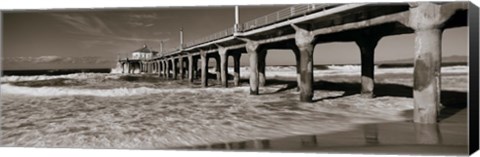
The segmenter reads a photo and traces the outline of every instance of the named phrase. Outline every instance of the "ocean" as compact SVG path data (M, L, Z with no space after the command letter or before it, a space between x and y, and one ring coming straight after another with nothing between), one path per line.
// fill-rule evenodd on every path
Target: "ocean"
M439 135L440 142L434 136L422 141L422 136L415 136L419 127L412 124L413 101L411 91L413 67L382 68L376 67L375 74L377 97L373 99L362 97L359 93L360 66L356 65L331 65L326 67L315 69L314 103L302 103L298 101L298 92L296 88L296 74L294 66L266 66L267 86L261 87L259 96L249 95L248 76L248 67L241 67L241 86L233 88L233 81L228 88L223 88L213 79L209 80L210 87L201 89L200 80L190 83L186 80L168 80L161 78L156 74L121 74L118 69L112 69L110 73L76 73L56 75L43 75L23 76L13 75L1 77L1 132L0 145L5 146L43 147L150 149L214 149L256 149L252 146L236 147L232 145L248 141L270 141L269 146L262 149L271 150L303 150L307 148L316 151L327 151L331 148L349 148L353 145L358 145L358 150L372 145L371 139L366 139L363 132L372 132L361 128L375 126L376 146L397 146L401 147L421 145L438 148L453 154L464 154L467 150L467 128L465 108L468 83L468 66L459 65L442 67L442 103L448 109L438 125L427 127L436 127L441 129L423 129L423 132L434 131L433 135ZM303 137L312 140L312 136L317 140L315 146L301 145ZM351 131L352 139L344 139L342 133ZM436 149L428 148L424 153L435 153ZM399 134L395 135L387 132L393 128ZM299 144L289 143L296 140ZM220 143L220 147L212 146ZM328 137L337 137L337 140Z

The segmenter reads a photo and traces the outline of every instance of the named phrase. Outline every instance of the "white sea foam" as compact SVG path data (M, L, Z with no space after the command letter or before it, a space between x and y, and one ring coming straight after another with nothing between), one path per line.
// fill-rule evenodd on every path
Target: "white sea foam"
M314 70L314 76L337 76L341 75L346 76L361 76L361 66L357 65L341 65L343 66L335 65L329 65L328 69L322 70ZM276 66L267 66L265 74L267 78L284 77L296 77L296 68L293 66L284 67ZM388 68L378 68L378 66L375 66L375 74L413 74L413 67ZM450 66L448 67L442 67L441 70L442 73L451 73L455 74L462 73L468 73L468 66ZM249 67L242 67L240 70L240 74L242 78L249 78ZM228 71L234 71L233 70Z
M10 94L19 95L38 96L40 97L45 96L87 96L110 97L117 97L130 96L143 95L165 93L196 93L200 92L221 93L245 92L249 89L246 87L242 87L222 89L220 90L217 88L187 88L165 89L151 88L147 87L129 88L100 89L79 89L64 87L28 87L16 86L9 84L2 84L0 89L1 94Z
M64 75L52 76L41 75L31 76L2 76L0 80L2 82L32 81L45 80L56 79L61 78L82 80L86 79L99 78L107 78L114 79L119 77L118 73L121 73L121 69L116 68L111 70L113 74L89 73L80 73ZM314 70L314 76L338 76L336 75L355 76L360 75L361 71L361 66L357 65L329 65L328 69L322 70ZM267 78L284 77L296 77L296 66L267 66L265 74ZM376 65L375 70L375 74L394 74L413 73L413 67L387 68L378 68ZM447 67L442 67L441 70L442 73L468 73L468 66L451 66ZM242 78L249 78L249 67L240 67L240 74ZM229 66L229 73L233 72L233 68ZM216 71L213 69L208 70L211 72Z
M58 79L62 78L69 79L86 79L91 78L97 76L104 76L104 74L96 73L76 73L74 74L61 75L53 76L42 75L28 76L2 76L1 78L1 82L8 82L27 81L36 81L43 80Z

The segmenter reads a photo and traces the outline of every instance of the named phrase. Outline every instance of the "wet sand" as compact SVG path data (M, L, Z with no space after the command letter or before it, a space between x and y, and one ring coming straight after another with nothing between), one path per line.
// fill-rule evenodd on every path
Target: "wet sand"
M374 123L358 125L352 129L333 133L294 136L272 139L261 139L245 141L225 143L216 143L209 145L204 145L189 147L182 147L178 149L192 150L218 150L241 151L258 151L293 152L342 153L357 154L409 154L432 155L467 155L468 146L466 145L468 138L465 134L467 127L465 122L467 119L467 110L463 109L456 114L444 120L438 124L416 124L408 122Z

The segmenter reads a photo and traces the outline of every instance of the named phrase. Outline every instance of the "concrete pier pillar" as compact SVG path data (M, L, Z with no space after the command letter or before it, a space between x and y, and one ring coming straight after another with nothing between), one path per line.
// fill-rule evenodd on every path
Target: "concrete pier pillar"
M313 75L313 62L314 40L314 36L309 31L292 24L291 26L295 29L296 33L295 34L295 41L300 57L299 59L300 63L300 101L305 102L312 102L313 94L313 80L314 82Z
M166 66L165 73L165 75L166 79L170 79L170 74L171 64L170 66L169 61L167 58L164 62Z
M153 73L154 69L154 68L153 64L150 60L147 65L149 69L148 73L151 73L149 74Z
M297 48L293 48L294 56L295 54L296 66L296 70L297 86L297 91L300 91L301 78L300 75L301 70L300 67L300 52Z
M144 62L140 62L139 66L141 67L139 67L141 72L147 73L148 71L147 63Z
M208 85L208 58L206 52L202 51L200 52L201 60L201 81L202 87L207 87Z
M151 73L152 68L151 63L152 62L146 62L146 65L147 69L146 73Z
M139 62L140 67L140 71L143 72L143 63L141 62Z
M152 63L151 62L152 66L152 74L156 73L157 69L157 66L156 61L151 61Z
M166 67L164 65L163 67L162 61L158 60L157 62L158 68L158 77L162 77L162 73L164 68Z
M184 78L187 78L188 79L189 68L187 67L189 67L188 54L184 59Z
M141 72L142 67L143 69L144 67L144 71L142 72L148 73L148 66L146 62L142 63L140 63L140 68L139 66Z
M442 8L442 5L429 2L420 2L416 3L411 3L410 14L408 23L415 31L415 44L414 67L414 83L413 87L414 105L414 113L413 118L415 123L437 123L437 116L441 107L440 101L441 83L441 49L443 26L444 22L448 20L455 12L456 10L449 8Z
M193 79L198 79L198 71L199 73L198 68L198 59L200 58L196 57L193 57Z
M250 94L253 95L258 95L259 93L259 81L258 62L258 51L259 44L253 41L249 40L247 40L246 47L247 52L249 55L249 62L250 66L249 68L250 76L249 80L250 88Z
M170 62L172 67L172 79L176 80L177 78L177 65L175 64L175 60L173 57L171 60L170 58Z
M157 62L158 61L152 61L153 66L154 68L153 73L157 73L158 71L158 67L159 69Z
M179 69L179 71L180 79L183 80L185 75L183 74L185 74L184 71L184 65L183 58L185 57L181 56L180 55L178 63Z
M415 137L417 144L426 144L435 145L442 144L442 138L439 125L437 124L424 124L414 123Z
M221 82L222 86L227 87L228 87L228 58L227 49L223 48L224 47L219 47L218 50L220 61L220 70Z
M220 73L221 66L221 62L220 57L219 55L215 55L214 59L215 58L216 67L215 65L216 81L217 79L218 84L221 84L221 71Z
M234 84L235 86L239 86L240 84L240 61L241 53L237 53L239 54L235 54L233 55L234 65L234 76L233 74Z
M159 73L161 73L162 65L161 65L159 60L155 61L155 62L157 66L157 68L156 73L160 75L158 76L162 75Z
M163 68L162 69L161 74L162 72L162 77L167 78L166 74L167 68L166 63L165 65L165 60L161 60L160 63L161 63Z
M131 71L130 64L129 62L126 63L127 68L127 72L129 75Z
M431 29L429 30L416 30L415 33L416 36L414 64L414 93L413 91L414 99L414 121L420 123L436 123L437 119L438 109L440 106L440 92L441 88L440 84L441 78L440 74L441 54L441 38L442 30L438 29Z
M194 68L193 63L194 65L193 61L193 57L192 54L189 54L188 57L188 78L189 82L193 82L194 78L194 71L193 66Z
M170 69L171 67L168 60L166 59L165 58L164 63L166 68L165 69L165 76L168 80L170 77Z
M258 53L258 64L259 80L259 85L260 87L264 87L266 82L265 70L266 66L266 60L267 50L263 50Z
M177 69L177 65L175 61L175 59L171 59L172 65L172 70L173 76L171 77L175 80L176 80L178 76Z
M363 96L372 98L375 96L374 93L374 52L379 40L381 39L381 36L374 34L376 33L372 33L369 31L364 31L357 36L361 37L355 41L360 50L361 54L361 93Z
M152 71L151 73L153 74L156 73L157 67L156 62L155 61L151 61Z
M125 66L124 63L122 63L120 64L122 68L122 72L121 73L123 74L125 70Z

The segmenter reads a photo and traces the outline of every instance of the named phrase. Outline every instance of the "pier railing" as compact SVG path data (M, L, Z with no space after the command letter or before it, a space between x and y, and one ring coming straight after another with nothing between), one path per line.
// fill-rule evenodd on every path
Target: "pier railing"
M294 18L301 16L307 15L311 13L326 10L337 6L340 4L305 4L301 5L297 5L289 7L267 15L251 20L239 25L238 31L243 32L259 28ZM191 41L183 45L184 48L186 48L194 46L231 36L235 33L234 26L226 29L212 34L202 38ZM179 50L179 47L167 50L167 55L174 53Z
M297 5L286 8L270 14L245 22L242 26L242 31L246 31L272 24L292 18L299 16L306 15L310 13L318 11L322 11L335 6L339 4L307 4L305 5Z

